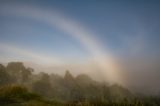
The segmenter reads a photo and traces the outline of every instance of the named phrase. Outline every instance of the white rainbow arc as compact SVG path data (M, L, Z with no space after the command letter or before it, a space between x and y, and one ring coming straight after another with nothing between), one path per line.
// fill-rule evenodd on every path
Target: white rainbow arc
M93 33L90 32L85 30L82 26L75 22L66 18L60 14L55 11L50 11L50 13L47 9L47 11L33 7L28 7L22 6L24 7L16 6L3 6L1 10L1 12L4 12L4 14L10 14L18 16L23 16L37 20L44 22L50 25L51 26L55 27L55 26L69 35L70 35L75 38L83 44L86 49L90 52L93 57L93 58L97 63L97 65L101 68L101 72L104 77L111 82L116 82L123 83L122 79L120 77L118 69L119 68L115 61L114 57L108 51L103 52L103 49L93 37Z
M18 47L12 44L6 43L0 43L0 50L4 51L11 52L14 54L22 55L28 58L30 59L28 60L31 60L36 63L37 62L41 62L42 64L40 65L46 65L44 66L48 65L51 65L51 63L56 65L58 64L62 64L62 63L61 59L55 57L49 56L47 56L43 54L38 53L28 50ZM3 57L5 58L0 58L2 62L2 59L5 63L7 58L8 59L9 58L7 57ZM9 59L9 60L13 60L11 59Z

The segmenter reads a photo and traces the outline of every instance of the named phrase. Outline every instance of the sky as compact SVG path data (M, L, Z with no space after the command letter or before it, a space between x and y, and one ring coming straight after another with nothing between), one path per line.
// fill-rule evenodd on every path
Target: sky
M62 72L59 70L71 69L75 73L92 73L91 75L95 77L99 76L106 80L117 81L132 88L138 89L147 87L149 92L155 91L160 93L160 87L157 86L160 74L160 47L160 2L157 0L136 0L132 1L122 0L121 1L117 0L100 0L102 1L94 0L58 0L0 0L0 62L5 63L12 61L21 61L38 69L42 69L48 72ZM144 80L149 77L151 81Z

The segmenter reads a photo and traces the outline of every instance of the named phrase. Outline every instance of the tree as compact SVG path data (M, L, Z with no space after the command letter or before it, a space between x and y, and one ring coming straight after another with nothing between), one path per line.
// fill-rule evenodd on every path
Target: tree
M37 81L35 81L32 85L32 90L37 93L44 96L49 97L53 96L52 95L51 91L52 93L52 89L50 81L49 75L45 73L40 73L41 78Z
M8 63L8 64L6 68L8 73L13 77L15 77L13 78L17 81L16 82L21 84L22 83L26 82L29 78L29 77L33 71L33 69L31 68L25 68L25 67L22 62L12 62Z
M5 85L11 83L11 81L12 81L10 76L9 75L6 71L5 65L4 67L1 63L0 65L0 85Z
M35 71L31 68L25 68L24 72L23 70L21 74L22 76L22 82L27 82L28 81L30 76L31 76L33 71Z
M67 70L66 70L64 78L66 81L73 81L74 79L74 78L71 73Z

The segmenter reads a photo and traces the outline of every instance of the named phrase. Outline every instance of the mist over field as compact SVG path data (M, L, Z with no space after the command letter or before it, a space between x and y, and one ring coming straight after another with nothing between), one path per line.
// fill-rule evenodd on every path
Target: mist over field
M78 106L160 106L160 101L160 46L160 3L158 0L148 1L141 0L137 1L120 1L116 0L110 1L85 0L80 1L76 0L24 0L0 0L0 105L5 106Z
M131 59L132 61L123 60L123 64L121 60L121 66L123 66L123 74L122 76L125 81L125 85L123 85L132 91L137 93L141 93L149 95L159 95L160 89L159 82L159 78L160 72L158 71L160 68L160 67L158 64L160 63L159 59L144 59L142 63L142 59L141 60L137 59ZM104 81L108 83L111 83L104 79L102 74L96 71L99 70L98 67L95 66L95 63L85 64L80 63L60 65L61 66L52 66L48 67L42 66L36 64L30 63L25 63L26 66L29 66L34 68L35 69L35 73L40 72L44 72L42 71L52 74L50 73L55 73L63 76L64 75L66 70L70 70L71 73L75 76L76 76L79 74L86 74L90 76L93 79L97 81L103 82ZM139 63L140 61L141 63ZM129 69L129 73L128 71Z

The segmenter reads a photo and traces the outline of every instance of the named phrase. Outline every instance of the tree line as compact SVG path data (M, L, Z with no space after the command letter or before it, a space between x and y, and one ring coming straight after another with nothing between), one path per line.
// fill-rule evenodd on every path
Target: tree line
M104 106L159 106L160 104L160 97L141 96L133 94L127 89L117 84L109 85L108 83L102 82L98 82L94 80L87 75L86 74L82 74L75 76L72 75L68 70L66 71L64 76L61 76L57 74L50 74L43 72L41 72L37 74L34 73L34 69L29 67L25 67L22 62L10 62L5 66L1 64L0 65L0 105L10 105L14 106L14 104L20 106L29 106L29 104L32 106L57 106L68 106Z

